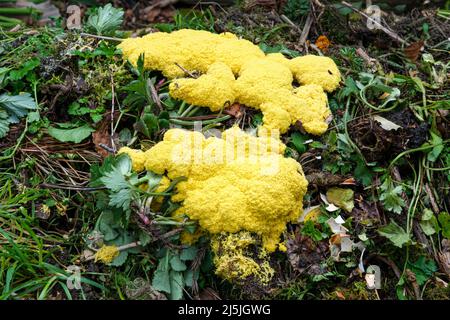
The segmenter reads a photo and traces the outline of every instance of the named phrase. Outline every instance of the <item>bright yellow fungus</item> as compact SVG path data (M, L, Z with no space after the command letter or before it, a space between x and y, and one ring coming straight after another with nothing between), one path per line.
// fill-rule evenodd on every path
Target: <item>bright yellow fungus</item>
M264 126L270 129L278 129L283 133L287 131L290 125L300 121L307 132L318 135L327 130L326 118L330 115L324 90L330 92L338 87L340 80L340 73L334 61L327 57L308 55L287 60L282 54L265 54L259 47L246 40L239 39L231 33L215 34L205 31L183 29L170 33L161 32L149 34L141 38L132 38L124 40L119 46L124 56L135 66L141 53L145 55L144 66L150 70L159 70L170 79L174 79L169 86L170 94L175 98L216 111L232 103L237 102L262 111ZM197 78L186 78L185 70L203 74ZM295 79L301 86L296 88L292 85Z
M159 174L166 174L169 179L184 177L188 179L176 184L176 194L171 197L173 201L182 202L181 208L177 210L177 214L186 214L190 219L197 220L201 228L212 234L218 234L223 232L234 233L245 230L260 235L264 248L269 252L274 251L288 222L297 220L302 212L302 200L307 188L307 183L300 164L293 159L283 157L285 145L280 142L279 137L272 137L261 130L259 138L241 131L238 127L233 127L223 132L222 138L212 137L206 138L199 132L176 129L167 130L163 140L145 152L135 152L129 149L120 150L130 155L134 167L135 160L140 163L145 158L144 168Z
M267 252L263 248L255 249L257 247L257 240L248 231L243 231L235 234L225 233L219 234L213 237L211 243L211 248L214 253L214 257L213 261L216 268L216 274L229 281L238 283L252 276L262 285L267 285L272 278L275 272L273 268L269 264ZM255 253L256 249L260 251L258 255Z
M94 257L95 258L95 262L100 261L106 264L108 264L112 262L120 253L119 249L115 246L114 245L110 246L105 245L100 248L96 253Z

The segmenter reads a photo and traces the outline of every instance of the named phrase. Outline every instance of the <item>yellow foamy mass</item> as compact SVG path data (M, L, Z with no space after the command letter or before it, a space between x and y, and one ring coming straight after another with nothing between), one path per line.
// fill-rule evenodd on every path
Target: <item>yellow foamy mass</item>
M198 221L201 228L212 234L218 234L223 232L234 233L245 230L261 236L264 248L269 252L274 251L288 222L297 220L302 211L302 200L307 188L307 183L300 164L291 158L285 158L283 154L285 147L278 138L262 134L259 138L241 131L237 126L224 131L221 138L215 137L205 138L201 133L179 129L171 129L166 132L164 139L146 152L137 152L129 148L120 150L129 155L133 163L133 168L146 169L166 176L172 180L179 177L188 178L176 184L176 193L172 197L172 201L181 202L182 206L176 214L186 214L190 219ZM142 159L146 160L142 167Z
M262 111L264 126L269 129L278 129L283 133L287 131L290 125L300 121L307 132L318 135L326 131L327 127L326 119L330 115L325 91L331 92L338 87L340 80L340 73L334 61L327 57L309 55L288 59L281 54L265 54L260 48L247 40L241 39L230 33L214 34L206 31L184 29L169 33L157 32L138 38L125 39L119 46L125 58L135 65L141 53L145 55L144 66L150 70L159 70L172 81L169 87L170 93L174 98L186 101L191 104L209 108L216 112L228 104L237 102ZM197 78L187 78L184 69L202 74ZM301 86L294 89L294 80Z

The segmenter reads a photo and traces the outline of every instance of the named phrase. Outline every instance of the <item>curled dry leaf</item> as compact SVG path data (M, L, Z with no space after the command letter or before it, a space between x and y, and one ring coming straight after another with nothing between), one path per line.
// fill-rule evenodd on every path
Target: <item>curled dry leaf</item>
M418 58L421 52L424 48L424 42L423 40L419 40L421 41L414 42L404 49L405 56L414 62L417 61Z

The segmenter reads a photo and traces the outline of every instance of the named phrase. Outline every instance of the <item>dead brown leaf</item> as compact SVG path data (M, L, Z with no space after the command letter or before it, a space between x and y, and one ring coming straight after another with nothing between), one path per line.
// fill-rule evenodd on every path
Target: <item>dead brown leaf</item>
M96 150L98 154L100 154L102 158L106 158L110 153L106 149L102 147L102 145L108 148L113 149L112 140L111 142L110 125L111 125L110 120L110 114L107 114L100 123L96 131L92 133L92 139ZM117 134L114 134L113 139L117 139Z
M236 118L241 118L243 115L243 110L242 106L238 103L234 103L229 107L224 109L224 113L225 113L232 116Z
M424 41L422 40L420 40L409 45L409 46L404 49L404 52L407 58L414 62L418 59L420 54L424 47Z

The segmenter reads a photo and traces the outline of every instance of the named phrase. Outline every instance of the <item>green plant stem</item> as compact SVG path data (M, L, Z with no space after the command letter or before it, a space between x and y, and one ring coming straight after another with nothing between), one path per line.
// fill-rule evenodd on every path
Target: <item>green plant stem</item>
M212 123L216 123L220 122L225 121L231 118L230 114L222 117L208 120L201 121L202 123L202 125L207 125ZM170 119L170 122L176 124L186 126L194 126L196 121L188 121L176 119Z

